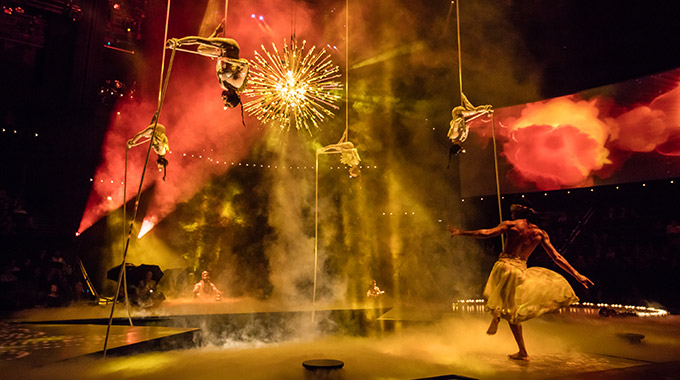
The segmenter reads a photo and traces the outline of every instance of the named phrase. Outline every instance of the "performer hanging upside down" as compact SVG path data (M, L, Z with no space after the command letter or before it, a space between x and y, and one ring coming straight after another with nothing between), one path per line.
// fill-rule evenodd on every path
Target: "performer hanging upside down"
M317 150L318 153L331 153L333 152L341 154L341 162L349 167L349 173L351 178L359 177L360 171L359 164L361 160L357 150L352 142L348 141L347 136L347 131L345 131L338 143L325 146Z
M450 128L448 132L448 137L455 143L462 143L467 139L469 128L467 122L471 121L485 115L491 114L493 111L491 105L483 105L475 107L469 101L465 95L461 93L463 105L452 108L452 119L450 122Z
M521 322L575 303L578 299L568 282L559 274L546 268L538 267L527 268L526 261L539 243L553 261L587 288L589 284L593 285L592 281L575 270L557 251L551 243L548 234L530 221L535 214L533 208L515 204L511 206L512 220L503 222L494 228L466 231L448 226L451 236L469 236L477 238L489 238L504 234L507 238L505 249L500 255L490 274L484 290L484 297L487 301L486 308L492 313L492 320L486 334L495 335L501 317L507 320L520 351L508 356L513 360L530 360L523 339Z
M241 102L239 93L245 89L247 77L249 72L249 62L245 59L239 59L240 49L238 44L235 40L228 38L217 37L224 27L221 22L210 37L187 36L179 39L175 38L168 40L166 46L171 49L189 45L198 45L196 53L216 59L217 59L216 72L220 87L223 89L222 96L225 106L231 108L236 107Z
M127 141L127 150L150 141L154 152L158 155L157 162L159 171L164 171L163 181L165 179L165 174L167 166L169 162L165 157L165 155L169 150L169 142L166 134L166 130L165 126L159 123L156 123L156 115L154 115L151 124L146 128L138 133L131 139ZM156 129L154 135L154 124L157 124Z

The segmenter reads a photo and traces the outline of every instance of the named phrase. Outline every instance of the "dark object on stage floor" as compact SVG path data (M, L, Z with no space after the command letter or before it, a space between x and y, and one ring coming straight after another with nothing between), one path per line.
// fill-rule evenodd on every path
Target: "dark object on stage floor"
M344 362L338 360L330 359L314 359L312 360L307 360L302 363L305 368L309 370L326 369L339 369L344 366Z
M645 335L636 333L617 333L616 336L628 340L630 343L635 344L640 344L641 340L645 338Z
M476 380L478 379L463 376L455 375L441 375L443 376L438 376L432 377L413 379L416 380Z
M637 314L631 312L623 311L618 311L615 309L607 307L601 307L599 310L599 315L602 317L624 317L637 316Z
M145 279L147 271L152 271L152 280L159 282L163 275L163 272L158 265L142 264L138 266L128 263L126 263L126 271L127 283L135 285L141 280ZM118 281L120 266L121 265L111 268L107 273L107 279Z
M143 279L149 270L152 274L152 280L159 282L160 280L163 276L163 272L158 265L142 264L138 266L137 265L136 270L141 277Z
M107 271L107 279L113 280L114 281L118 281L120 268L121 266L119 265L114 267ZM127 280L130 281L130 276L136 267L132 264L130 263L126 263L126 272Z

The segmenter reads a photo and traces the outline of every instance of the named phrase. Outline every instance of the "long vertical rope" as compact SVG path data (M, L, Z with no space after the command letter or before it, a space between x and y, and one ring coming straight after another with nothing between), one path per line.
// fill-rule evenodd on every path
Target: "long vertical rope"
M122 280L126 265L126 259L129 248L130 241L140 202L144 179L154 139L156 135L156 131L169 79L176 50L173 48L166 76L164 81L165 67L165 44L167 40L171 0L168 0L167 5L165 29L164 37L160 80L158 101L158 105L154 120L154 125L145 161L135 202L134 210L127 234L122 261L119 272L118 284L112 305L105 338L103 352L103 356L106 357L108 340L112 323L117 297L120 291Z
M317 149L316 153L315 170L315 227L314 250L314 259L313 292L312 315L312 323L315 319L315 313L316 305L315 307L316 295L317 276L318 254L318 199L319 165L319 153Z
M229 5L229 0L225 0L224 20L224 26L223 30L225 39L227 35L226 27L227 25L228 7Z
M127 240L126 239L126 228L127 224L126 205L127 174L128 150L129 150L126 142L125 151L125 169L124 174L123 209L123 241ZM127 276L126 271L121 268L123 271L123 285L125 297L125 301L128 318L130 326L133 326L133 322L131 316L128 293L127 288Z
M463 98L462 65L461 43L460 32L460 19L459 4L460 0L456 1L456 11L457 33L457 42L458 58L459 80L459 87L460 91L461 105L464 106Z
M345 135L346 141L349 141L349 69L350 71L349 64L349 0L346 0L346 5L345 32L345 48L346 54L345 61L346 73L345 96L345 125Z
M495 115L492 118L492 135L493 143L494 163L497 198L500 222L502 223L503 219L502 215L502 211L500 189L498 168L497 149L495 130ZM459 87L460 91L461 105L465 106L463 99L462 63L462 54L460 32L460 19L459 4L461 0L457 0L456 5L457 38L458 55ZM505 241L501 237L503 251L505 247Z
M164 68L165 63L166 51L165 45L168 38L169 20L170 11L171 7L171 0L168 0L167 3L166 16L163 45L161 66L159 88L159 109L161 102L161 98L163 95L163 91L162 89L164 85L163 76L165 72L165 66ZM154 128L154 136L155 134L155 126ZM156 117L156 122L158 119ZM173 53L174 55L174 48Z
M499 175L497 153L497 146L495 132L495 113L492 117L492 134L493 146L494 160L495 176L498 206L499 216L500 221L502 224L503 220L501 202L500 186L499 181ZM502 235L501 237L502 249L505 250L505 241Z

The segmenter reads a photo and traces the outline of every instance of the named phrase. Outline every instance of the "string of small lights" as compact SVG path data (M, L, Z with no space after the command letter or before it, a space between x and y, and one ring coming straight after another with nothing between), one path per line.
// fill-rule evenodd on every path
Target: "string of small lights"
M222 165L232 167L234 167L268 169L275 169L280 170L284 169L291 170L314 170L315 166L283 165L254 163L219 160L199 153L182 153L181 156L184 159L190 159L205 160L209 163L217 165ZM327 170L339 170L346 171L350 168L347 166L327 166ZM378 169L378 165L360 165L359 169ZM112 179L99 179L98 182L114 184L119 181ZM94 178L89 178L89 182L95 182ZM172 154L172 151L168 152L168 156Z
M564 194L571 195L580 192L589 192L593 193L597 191L616 190L620 190L625 187L629 188L638 187L648 188L648 184L644 182L642 183L633 183L625 185L602 186L598 187L578 188L566 190L556 190L542 193L542 197L548 197L557 194ZM461 202L472 201L480 200L481 201L487 200L496 201L491 197L478 196L472 197L461 198ZM515 197L517 196L525 199L529 194L510 194L501 196L503 200L510 196ZM669 179L660 181L672 185L673 185L678 181L675 179ZM541 193L532 193L531 196L536 196Z
M663 309L643 306L601 303L581 302L572 305L565 309L560 309L560 312L576 312L580 309L588 309L594 314L596 309L598 314L603 316L622 315L632 315L640 317L663 317L669 315L669 312ZM461 299L452 303L452 307L453 311L475 312L484 311L484 306L487 302L483 299ZM609 310L614 312L607 312L603 313L603 310Z
M1 128L0 133L5 136L21 136L28 135L34 137L39 137L39 133L38 132L28 131L23 131L19 129L7 128Z

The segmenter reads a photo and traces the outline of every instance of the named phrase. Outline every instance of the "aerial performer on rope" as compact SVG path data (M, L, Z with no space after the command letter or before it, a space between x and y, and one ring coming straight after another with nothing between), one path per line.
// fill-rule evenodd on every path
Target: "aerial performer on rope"
M239 58L240 50L239 44L234 40L229 38L217 37L223 30L225 22L221 22L210 37L189 36L181 38L172 38L168 40L166 46L171 49L186 51L217 59L216 72L219 84L223 90L222 95L225 107L232 108L241 103L240 93L245 89L249 70L249 62L245 59ZM178 48L190 45L198 45L196 51L180 49Z
M461 145L467 138L469 131L468 121L469 122L485 115L491 115L493 112L491 105L474 106L467 98L463 92L462 69L462 62L460 30L460 16L458 10L459 2L455 2L456 6L458 65L461 105L453 108L451 112L452 116L448 133L448 137L453 143L449 152L449 165L452 157L461 153L465 153L465 149Z
M458 144L463 143L467 138L469 130L468 123L469 122L483 116L493 114L492 105L487 105L473 106L464 94L461 91L461 99L462 105L454 107L452 110L452 119L450 122L450 128L448 132L448 136L451 141Z
M341 153L341 162L349 167L349 174L351 178L359 177L360 171L359 164L361 160L358 151L352 142L348 141L347 131L346 129L340 140L335 144L331 144L318 149L317 153Z
M464 94L461 91L461 99L462 105L454 107L452 110L452 119L450 122L450 127L448 132L448 136L454 144L451 147L449 153L449 165L452 157L461 153L465 153L465 149L461 145L467 138L469 131L469 127L467 123L480 117L487 115L491 115L493 112L492 105L487 105L473 106Z
M154 114L150 125L143 130L137 133L132 139L128 140L126 145L128 150L136 146L141 145L151 140L151 145L154 151L158 156L156 161L159 171L164 171L163 180L165 180L166 174L166 169L169 162L165 157L166 154L169 150L169 142L165 133L166 129L165 126L157 122L157 114Z

